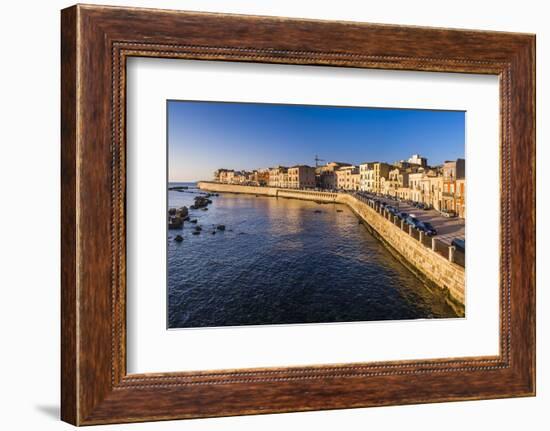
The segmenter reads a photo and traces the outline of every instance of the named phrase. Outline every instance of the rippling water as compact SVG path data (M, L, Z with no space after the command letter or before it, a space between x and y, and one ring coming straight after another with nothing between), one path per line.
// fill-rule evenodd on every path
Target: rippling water
M171 328L387 320L457 317L440 292L431 290L391 255L389 251L362 226L348 207L337 204L326 204L290 199L220 193L208 207L208 211L191 210L191 218L197 218L204 231L196 236L191 234L195 225L186 222L183 230L168 230L168 323ZM185 192L169 191L169 207L191 206L197 188ZM225 224L226 231L213 233L215 224ZM180 244L173 239L178 232L185 238Z

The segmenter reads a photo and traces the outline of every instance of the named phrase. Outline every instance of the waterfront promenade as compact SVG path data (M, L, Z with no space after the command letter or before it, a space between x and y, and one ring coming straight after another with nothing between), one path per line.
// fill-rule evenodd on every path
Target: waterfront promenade
M287 189L268 187L247 186L209 182L198 182L199 189L210 192L231 193L241 193L275 197L301 199L323 203L335 202L347 205L376 237L408 268L420 278L446 292L449 298L456 306L459 315L464 315L465 291L465 272L464 267L458 264L457 254L454 248L436 238L431 238L404 223L380 207L354 194L322 191Z

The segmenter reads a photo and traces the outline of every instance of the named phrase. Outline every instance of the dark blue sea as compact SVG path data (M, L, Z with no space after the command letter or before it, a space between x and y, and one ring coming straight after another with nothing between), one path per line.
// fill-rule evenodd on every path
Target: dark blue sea
M203 229L200 235L192 235L195 224L185 222L183 230L168 230L168 328L214 327L225 326L367 321L457 317L440 291L430 289L401 263L375 238L366 229L347 206L336 204L320 204L301 200L233 194L221 194L213 199L207 211L190 210L190 214ZM202 193L194 183L170 183L170 185L188 185L189 191L168 191L169 207L191 206L195 196ZM227 227L224 232L214 229L219 223ZM183 236L183 242L173 241L177 233Z

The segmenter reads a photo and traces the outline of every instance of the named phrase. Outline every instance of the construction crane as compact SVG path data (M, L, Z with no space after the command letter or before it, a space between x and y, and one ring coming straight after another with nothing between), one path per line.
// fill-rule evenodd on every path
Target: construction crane
M319 167L319 162L323 162L325 161L324 159L320 159L317 154L316 156L315 154L315 159L314 157L315 162L315 166L316 168Z

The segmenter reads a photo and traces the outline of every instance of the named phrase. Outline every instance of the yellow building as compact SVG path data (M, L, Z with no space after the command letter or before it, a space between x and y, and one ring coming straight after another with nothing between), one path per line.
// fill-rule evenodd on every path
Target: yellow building
M456 187L455 191L456 195L456 206L455 206L458 216L462 218L466 218L466 182L464 178L462 179L456 179Z
M354 166L344 166L335 171L336 177L336 188L343 190L359 190L359 171L358 167Z
M382 193L381 178L389 178L389 173L392 167L388 164L383 162L370 162L366 163L362 163L359 167L360 179L360 190L375 193Z
M465 159L458 159L454 161L445 161L443 168L443 183L442 210L453 211L458 214L459 213L458 200L457 181L465 179Z
M281 181L285 180L284 174L287 173L288 167L278 166L273 168L269 169L268 180L268 186L273 187L283 187Z
M409 172L404 169L396 168L390 170L387 178L383 177L381 179L381 193L385 195L397 196L397 192L400 188L407 187L408 185Z
M232 179L234 172L233 170L223 169L219 169L214 172L214 180L215 182L226 183L230 183L230 178Z
M316 184L316 179L315 168L305 165L298 165L288 168L288 188L314 188Z
M279 174L279 186L277 187L284 188L288 188L289 186L289 179L288 170L286 171L281 171Z
M321 188L329 190L333 190L337 188L337 178L335 173L340 167L350 166L350 163L336 162L330 162L323 166L320 166L315 169L316 173L316 185Z

